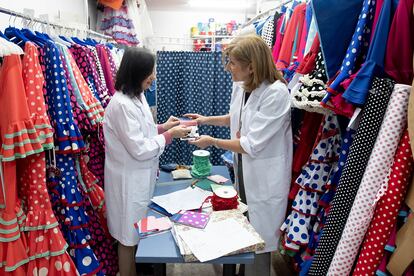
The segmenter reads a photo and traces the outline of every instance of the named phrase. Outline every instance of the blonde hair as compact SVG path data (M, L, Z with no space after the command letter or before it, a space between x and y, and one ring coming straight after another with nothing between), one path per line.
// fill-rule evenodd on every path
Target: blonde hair
M243 36L234 38L224 51L223 54L223 60L229 57L231 57L246 66L251 65L252 71L250 79L244 82L244 89L250 92L259 87L262 82L266 80L270 83L274 83L276 80L285 81L280 72L276 69L270 49L260 36L254 35Z

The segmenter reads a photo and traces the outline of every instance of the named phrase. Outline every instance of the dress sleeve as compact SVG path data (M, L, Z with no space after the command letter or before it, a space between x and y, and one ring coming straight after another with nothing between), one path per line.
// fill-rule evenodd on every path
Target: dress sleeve
M166 137L162 134L155 135L154 137L145 137L142 129L140 117L139 119L130 111L126 105L120 104L119 108L114 109L112 114L116 119L116 123L111 124L118 138L132 157L137 160L146 161L157 158L163 153L166 143Z

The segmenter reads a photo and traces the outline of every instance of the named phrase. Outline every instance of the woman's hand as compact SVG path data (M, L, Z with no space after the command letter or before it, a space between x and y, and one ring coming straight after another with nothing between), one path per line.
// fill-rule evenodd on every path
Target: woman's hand
M169 132L171 134L172 138L183 138L187 136L191 131L191 129L190 127L186 127L182 125L178 125L173 127L166 131Z
M193 113L186 113L188 114L184 114L184 116L194 120L197 121L198 125L200 125L207 124L208 120L208 118L209 117L205 116L199 114Z
M163 122L162 126L164 130L168 130L172 128L173 127L178 126L180 123L179 119L173 116L170 116L168 120L164 123Z
M214 144L214 138L210 136L206 135L201 135L200 137L195 140L191 141L189 141L189 143L194 145L202 149L206 148Z

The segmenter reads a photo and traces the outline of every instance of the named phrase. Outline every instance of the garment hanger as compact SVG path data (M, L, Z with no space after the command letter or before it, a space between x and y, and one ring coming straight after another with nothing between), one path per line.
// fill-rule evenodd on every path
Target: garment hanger
M57 36L56 32L54 32L50 34L50 37L56 42L66 46L69 47L72 45L71 43L65 40L58 35ZM62 27L63 30L66 27Z
M21 49L25 46L23 45L29 40L16 28L11 26L10 22L11 16L9 19L9 27L7 28L6 29L4 34L6 38L1 37L1 43L3 46L3 55L18 54L18 55L23 54L23 50ZM14 25L17 17L14 18L13 25ZM8 30L9 34L6 34Z

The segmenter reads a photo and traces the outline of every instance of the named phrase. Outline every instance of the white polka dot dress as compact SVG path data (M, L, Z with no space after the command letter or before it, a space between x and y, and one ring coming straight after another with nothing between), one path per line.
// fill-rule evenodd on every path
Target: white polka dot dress
M394 159L398 144L405 127L407 119L407 110L411 86L396 84L389 103L376 141L365 171L353 205L327 275L345 275L349 274L367 229L374 213L377 195L380 189L384 190L388 181L388 174Z
M334 198L317 248L309 271L309 275L326 275L327 273L343 230L356 195L377 136L394 86L394 81L387 79L375 78L371 89L369 93L368 101L362 112L360 123L352 145Z
M284 238L283 245L286 250L298 251L301 247L305 249L309 242L311 229L313 228L319 207L318 202L326 189L330 174L336 168L340 150L340 132L337 117L333 115L325 117L321 125L316 141L316 145L313 150L308 162L302 167L302 171L296 181L300 188L292 204L292 211L281 227L281 231L285 233Z

